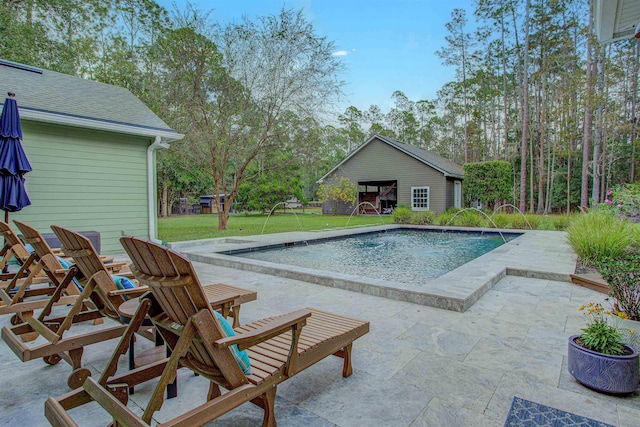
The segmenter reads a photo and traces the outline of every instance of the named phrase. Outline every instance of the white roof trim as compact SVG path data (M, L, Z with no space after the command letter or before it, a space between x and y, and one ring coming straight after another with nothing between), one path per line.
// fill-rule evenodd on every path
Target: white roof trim
M640 21L640 0L595 0L593 4L595 33L601 43L608 43L620 40L628 39L634 36L636 26Z
M99 120L58 114L30 109L25 107L20 107L20 118L34 121L78 127L125 134L152 137L160 136L166 142L176 141L184 138L184 135L174 131L141 127L127 124L115 123Z

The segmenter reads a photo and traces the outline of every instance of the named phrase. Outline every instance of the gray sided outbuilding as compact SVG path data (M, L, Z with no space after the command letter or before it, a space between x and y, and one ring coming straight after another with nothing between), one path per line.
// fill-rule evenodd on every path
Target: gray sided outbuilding
M390 213L399 203L408 206L414 211L429 211L440 213L451 207L462 207L462 181L464 177L464 171L462 167L434 153L412 145L378 135L374 135L318 181L326 183L336 182L343 177L347 177L358 186L358 213ZM356 205L337 204L337 213L342 214L349 214L355 209ZM332 213L336 205L326 201L323 205L323 213Z

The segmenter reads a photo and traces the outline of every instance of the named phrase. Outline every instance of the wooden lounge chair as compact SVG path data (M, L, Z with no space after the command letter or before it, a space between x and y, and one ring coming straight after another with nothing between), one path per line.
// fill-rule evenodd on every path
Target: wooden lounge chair
M17 272L12 274L8 273L0 274L0 281L5 281L0 289L0 314L14 314L10 322L15 325L23 321L21 313L32 314L35 309L43 308L48 302L48 297L54 294L57 287L62 281L69 269L62 266L56 257L64 255L58 250L51 249L39 232L23 223L15 222L23 234L24 244L6 223L0 221L0 234L4 239L5 245L1 252L0 270L4 267L10 258L14 256L20 265ZM75 298L70 296L79 294L79 291L69 288L63 293L67 294L55 304L72 304ZM122 274L120 270L124 267L124 263L110 263L109 268ZM104 262L113 261L113 257L100 256ZM31 244L34 250L30 253L25 244ZM46 254L51 254L51 259L42 257Z
M133 262L132 270L139 281L148 286L151 292L142 298L141 311L144 306L154 324L172 350L171 358L160 364L139 368L136 372L109 378L113 370L111 364L98 382L89 377L83 387L59 398L49 398L45 404L45 414L53 426L76 426L68 411L95 399L111 416L115 425L149 426L154 413L163 405L163 388L175 378L177 368L181 365L189 368L210 380L207 402L167 422L162 426L189 426L202 425L249 401L264 409L263 426L275 426L274 403L278 384L322 359L332 354L343 358L343 377L352 375L351 352L353 341L368 332L368 322L314 309L305 309L247 324L236 329L237 335L227 337L223 325L207 303L205 295L190 261L176 253L153 243L126 236L120 240ZM126 387L144 377L151 377L150 371L161 368L163 372L141 418L127 407ZM246 349L250 361L250 373L245 373L236 359L236 353ZM222 394L220 386L228 390Z
M75 265L83 278L83 289L65 316L51 317L53 307L62 296L63 286L59 286L37 318L28 315L25 324L2 328L2 336L9 346L22 361L28 361L42 357L46 363L57 364L62 358L72 365L73 370L68 379L68 386L74 389L81 386L90 373L88 369L82 368L81 360L84 346L119 337L125 332L126 325L120 324L122 313L117 309L130 297L138 297L148 290L144 287L129 289L119 289L109 271L102 262L89 239L70 230L57 226L52 226L53 231L61 241L63 252L74 259ZM256 299L256 292L224 285L224 293L210 292L210 305L228 315L232 310L237 317L239 311L239 304ZM91 320L101 319L108 316L119 324L78 335L69 336L69 330L74 324ZM39 333L49 342L31 348L22 341L32 341ZM152 332L147 329L134 331L151 340L155 339Z
M47 303L48 297L54 293L58 282L51 282L51 277L46 276L42 264L35 253L30 253L6 222L0 222L0 234L4 239L4 246L0 253L1 258L0 265L1 270L11 258L15 257L20 265L17 273L0 273L0 278L3 282L0 292L0 314L14 314L11 320L12 324L22 323L21 313L32 313L34 309L43 308ZM74 302L68 299L63 299L60 304Z
M62 249L67 256L73 257L75 264L70 270L77 268L83 277L83 288L65 315L56 317L52 316L52 309L63 296L63 290L74 287L68 283L59 285L37 318L32 316L24 316L26 323L2 328L2 336L6 343L23 362L43 357L45 363L56 364L62 359L72 365L73 370L68 379L68 385L72 388L80 387L91 373L81 363L84 346L119 337L124 333L126 326L119 324L79 335L70 336L69 330L77 323L109 317L115 320L119 320L118 306L126 300L125 296L139 296L146 292L146 288L119 289L89 240L83 236L60 227L51 226L63 245ZM46 343L30 347L24 341L32 340L35 332L46 339ZM46 260L54 262L47 256Z

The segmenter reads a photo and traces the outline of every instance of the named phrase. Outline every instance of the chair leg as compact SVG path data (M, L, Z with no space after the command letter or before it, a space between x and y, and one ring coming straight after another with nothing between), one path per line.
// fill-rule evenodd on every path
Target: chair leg
M231 307L230 316L233 317L233 322L232 327L237 329L240 325L239 316L240 318L240 311L241 305Z
M210 382L209 391L207 396L207 400L209 401L221 396L221 394L220 387L215 382L211 381Z
M352 351L352 342L342 349L342 353L341 358L342 356L344 360L343 367L343 372L342 374L344 378L351 376L353 372L351 355Z
M277 425L275 418L274 411L274 407L277 387L275 386L270 389L262 395L260 397L263 403L264 414L262 427L276 427Z

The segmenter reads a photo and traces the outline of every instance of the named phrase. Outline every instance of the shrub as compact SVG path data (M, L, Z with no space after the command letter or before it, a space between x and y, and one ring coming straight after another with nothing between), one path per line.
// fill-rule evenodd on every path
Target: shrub
M558 216L554 217L552 222L555 230L565 230L568 226L570 222L570 217L565 215L561 215L563 216Z
M518 214L512 218L511 227L515 229L527 230L530 228L526 218L525 216Z
M527 226L528 230L530 228L534 230L540 228L541 223L540 216L529 214L527 214L526 217L529 226Z
M458 215L455 220L455 225L458 225L468 227L480 227L484 225L483 220L480 213L472 210L468 210Z
M449 225L453 225L449 223L455 214L456 213L452 213L447 210L439 215L436 220L437 224L442 226Z
M434 223L435 218L435 214L431 211L423 211L419 212L414 212L411 217L411 224L420 225L430 225Z
M638 232L632 224L627 221L619 219L614 216L595 212L578 216L571 223L567 229L569 243L580 258L587 264L594 264L601 260L619 258L625 254L625 250L637 239Z
M613 208L617 214L624 218L628 218L635 221L640 221L640 183L636 183L632 184L628 184L615 187L614 189L607 192L607 198L605 202Z
M397 207L393 212L393 217L394 223L401 224L409 224L411 221L412 216L412 212L411 209L404 207Z
M510 223L509 215L505 214L501 213L502 214L497 214L492 217L492 219L495 224L497 228L508 228Z
M617 259L604 258L598 261L598 269L608 284L610 289L610 294L615 300L615 309L625 313L630 320L640 320L640 254L629 251Z

